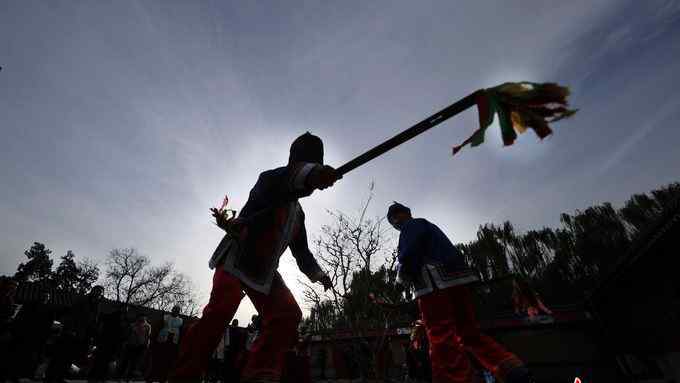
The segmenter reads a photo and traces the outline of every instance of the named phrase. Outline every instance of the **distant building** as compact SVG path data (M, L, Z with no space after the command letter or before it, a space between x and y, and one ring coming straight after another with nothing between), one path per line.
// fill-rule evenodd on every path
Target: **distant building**
M45 284L34 282L26 282L18 285L15 300L18 305L40 301L45 291L49 292L50 298L49 304L58 310L65 312L79 299L83 296L77 293L54 288ZM164 315L169 313L169 312L142 306L134 305L128 305L128 319L133 320L138 314L145 314L150 322L161 321ZM103 299L100 308L101 313L110 313L123 307L122 303L107 299ZM198 318L181 315L187 324L194 321Z

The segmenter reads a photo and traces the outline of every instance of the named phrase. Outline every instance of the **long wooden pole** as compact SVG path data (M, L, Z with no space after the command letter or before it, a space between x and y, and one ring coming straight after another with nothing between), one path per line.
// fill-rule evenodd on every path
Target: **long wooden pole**
M364 164L409 140L432 128L437 125L475 105L477 91L467 96L439 111L402 132L353 159L336 169L340 175L344 175ZM251 215L250 220L268 213L274 208L269 206Z
M475 92L452 104L411 127L353 159L338 168L337 171L340 175L344 175L379 156L411 139L471 107L476 104L476 92Z

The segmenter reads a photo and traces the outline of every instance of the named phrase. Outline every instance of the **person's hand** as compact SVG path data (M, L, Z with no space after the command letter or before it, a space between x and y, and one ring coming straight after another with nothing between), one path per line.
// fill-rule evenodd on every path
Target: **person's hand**
M342 177L337 173L336 169L328 165L324 165L312 175L312 180L311 185L314 189L318 189L323 190L329 187L333 186L334 183Z
M215 208L210 208L211 213L212 211L212 216L216 219L216 223L218 227L222 228L223 230L227 231L228 223L227 225L227 220L222 210Z
M211 208L212 215L216 220L217 225L221 228L227 232L238 236L242 240L244 240L248 233L247 226L240 218L233 218L235 215L235 211L231 210L226 211L232 213L232 218L228 218L224 213L224 211L216 208Z

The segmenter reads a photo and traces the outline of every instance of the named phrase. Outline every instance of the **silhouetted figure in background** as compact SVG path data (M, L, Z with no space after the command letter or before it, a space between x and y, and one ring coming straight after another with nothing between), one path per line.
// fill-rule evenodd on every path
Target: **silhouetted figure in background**
M10 372L9 370L12 351L10 346L12 341L12 327L17 311L17 306L14 301L17 288L17 283L13 278L2 276L0 279L0 383L9 378Z
M21 306L16 316L12 327L13 339L11 343L12 355L11 362L12 378L18 378L25 377L32 378L45 353L46 349L47 340L50 334L55 315L53 308L50 305L50 295L48 290L43 290L39 301L26 303Z
M82 366L82 361L86 361L91 343L97 333L99 324L100 306L104 291L103 286L94 286L88 294L75 303L64 321L64 326L61 334L54 345L55 349L55 353L48 366L46 376L46 383L62 383L69 372L70 367L73 362L77 362Z
M246 329L247 330L246 351L250 351L253 343L255 342L258 337L261 330L261 321L259 315L251 315L251 321L248 325Z
M408 371L408 375L411 380L418 382L431 382L431 364L429 356L429 344L425 328L422 321L418 320L413 325L408 343L404 345L404 349L406 356L406 360Z
M181 310L179 306L174 306L171 313L164 315L162 325L155 343L152 348L150 367L145 380L148 382L158 382L163 383L167 381L169 373L174 366L177 355L179 342L184 325L184 321L180 316Z
M225 352L225 382L234 382L236 383L240 381L240 373L245 356L245 349L247 334L247 329L239 327L239 323L237 319L234 319L228 328L225 343L226 347Z
M119 376L123 379L128 382L134 378L134 374L138 367L150 344L151 326L148 322L145 315L139 314L132 325L127 330L127 338L119 368Z
M100 325L94 340L95 348L91 368L88 374L88 380L92 382L97 382L107 380L111 374L111 364L120 352L127 333L126 318L127 309L120 309L108 314L100 316Z

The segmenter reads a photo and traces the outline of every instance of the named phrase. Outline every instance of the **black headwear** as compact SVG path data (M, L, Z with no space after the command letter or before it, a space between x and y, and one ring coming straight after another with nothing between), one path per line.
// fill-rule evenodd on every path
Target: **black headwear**
M324 150L322 141L319 137L307 132L295 139L290 148L289 162L309 162L323 164Z
M393 203L388 209L387 217L388 221L389 221L392 216L400 212L405 212L411 215L411 209L395 201Z

